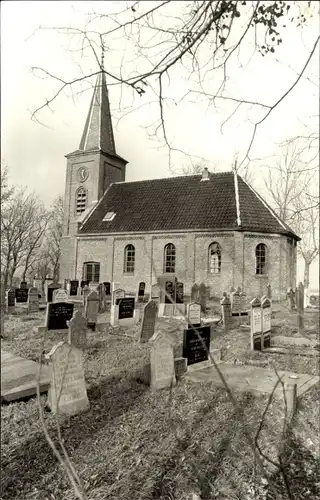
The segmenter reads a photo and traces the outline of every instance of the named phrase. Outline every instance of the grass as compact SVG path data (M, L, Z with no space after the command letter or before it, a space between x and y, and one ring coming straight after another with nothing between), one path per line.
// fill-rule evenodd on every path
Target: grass
M271 491L259 472L255 475L254 459L245 438L241 424L224 391L216 388L210 383L193 385L189 380L180 381L172 391L165 390L154 393L141 382L144 369L149 359L149 345L135 343L130 338L114 335L115 329L104 332L89 332L84 361L90 407L89 412L70 418L60 417L61 431L68 454L80 477L89 500L106 500L194 500L273 499ZM75 496L44 436L39 419L36 401L32 399L2 406L1 419L1 499L74 500ZM285 461L284 470L296 500L320 498L319 425L319 403L320 389L318 384L307 392L299 402L297 413L282 456ZM66 333L49 332L44 336L33 332L33 326L43 324L44 311L28 317L27 313L6 317L5 331L10 340L1 340L1 348L35 361L44 349L47 353L54 344L66 338ZM223 347L223 359L231 363L237 359L245 363L265 360L276 368L311 374L319 373L317 360L296 356L268 355L248 352L249 336L247 331L237 329L224 336L221 329L218 337L212 340L217 347ZM277 457L282 427L283 407L282 402L271 402L260 438L262 448L274 461ZM235 394L247 428L254 437L267 401L267 396L255 397L245 393ZM273 330L278 334L299 336L295 330L295 317L276 304L280 312L273 321ZM175 344L175 356L181 355L183 322L171 319L159 321L158 328L169 330ZM272 466L266 465L270 480L276 487L282 499L287 499L283 479ZM305 336L315 339L318 332L317 313L308 315ZM45 421L51 437L57 443L56 417L49 412L45 412ZM41 395L41 402L44 407L46 397Z

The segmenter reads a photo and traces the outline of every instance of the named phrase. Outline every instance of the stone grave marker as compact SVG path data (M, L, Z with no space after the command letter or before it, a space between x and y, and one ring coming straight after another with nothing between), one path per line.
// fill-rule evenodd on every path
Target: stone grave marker
M244 292L244 291L240 293L240 307L241 315L247 315L248 313L247 297L246 292Z
M85 315L87 322L87 326L91 327L94 331L97 320L99 309L99 296L97 292L98 291L92 290L88 295L87 297L85 309Z
M267 297L261 302L262 314L262 348L269 348L271 344L271 300Z
M272 288L270 283L268 283L267 286L267 292L266 294L270 301L272 300Z
M158 306L155 301L151 300L146 305L143 312L143 316L141 325L140 336L139 334L140 342L143 343L148 342L150 338L154 335L155 325L157 317L158 311Z
M61 288L61 286L59 283L53 282L49 284L48 283L47 290L47 302L51 302L50 303L53 301L53 292L56 290Z
M262 346L262 315L261 302L258 298L254 298L250 303L251 307L250 327L251 341L251 350L260 350L261 352Z
M199 300L199 288L197 284L196 283L192 286L191 291L191 302L198 302Z
M68 329L67 321L69 321L72 317L74 308L74 304L70 303L62 302L53 303L51 302L47 304L45 324L48 330L53 330Z
M16 303L27 303L28 301L28 289L26 288L17 288L15 291Z
M125 290L118 288L113 291L113 303L115 306L117 299L124 298L125 298Z
M39 298L38 289L35 287L31 287L28 292L28 310L30 313L39 311Z
M231 306L231 310L232 316L240 316L241 312L241 307L240 294L237 289L237 291L232 292L230 295Z
M174 359L174 363L175 373L176 379L181 378L187 371L187 359L182 357L180 357Z
M183 343L183 357L187 359L187 364L188 366L205 361L208 361L209 356L210 344L210 336L211 326L203 326L205 327L200 327L195 330L193 329L188 329L184 330Z
M201 310L204 314L206 311L206 305L207 295L207 291L206 287L204 283L201 283L199 287L199 302L201 306Z
M185 314L184 292L184 284L181 282L177 282L176 285L176 303L174 311L174 315L180 316L184 316Z
M151 299L159 299L160 295L160 286L156 283L157 284L153 284L151 288Z
M172 341L165 332L157 332L150 340L151 344L150 363L150 367L151 379L150 384L152 389L155 390L172 387L176 385L174 358Z
M79 281L77 280L70 280L70 296L76 296L78 295Z
M139 284L138 291L138 302L142 302L144 301L145 289L145 284L144 282L140 282Z
M109 282L104 282L105 292L106 296L110 296L111 294L111 283Z
M90 294L90 289L88 285L85 284L82 290L82 299L83 305L85 308L87 299L89 292Z
M53 303L62 302L67 302L68 299L68 295L67 291L63 288L58 288L60 289L56 289L53 291L52 300Z
M68 333L68 343L77 348L82 349L86 348L87 342L87 319L83 316L81 311L77 310L74 313L71 319L67 322L69 330Z
M9 314L14 312L15 310L15 302L16 296L15 289L9 289L7 293L7 309Z
M37 288L39 292L42 292L43 288L42 279L38 278L34 278L33 283L33 287Z
M197 328L201 326L201 306L199 303L193 302L189 304L188 305L187 311L188 325L188 329L193 328Z
M224 292L223 297L220 302L222 311L222 318L224 330L224 333L228 333L229 329L230 329L232 324L231 303L230 299L227 294L228 293Z
M51 382L48 394L48 399L47 403L52 412L56 414L65 414L71 416L89 410L90 406L87 394L84 375L82 351L65 342L61 342L52 348L48 356L51 366Z
M175 295L175 286L173 282L174 281L166 281L165 284L165 301L164 299L165 304L171 304L175 303L176 298Z

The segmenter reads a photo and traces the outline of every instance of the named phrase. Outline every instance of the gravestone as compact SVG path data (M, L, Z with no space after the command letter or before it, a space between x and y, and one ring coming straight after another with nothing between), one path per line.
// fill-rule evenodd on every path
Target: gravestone
M48 283L47 290L47 302L51 302L50 303L53 301L53 292L56 290L61 288L61 286L59 283L53 282L49 284Z
M28 289L28 283L25 281L21 281L20 286L21 289Z
M155 325L157 317L158 310L158 306L155 301L151 300L151 301L147 303L144 309L143 313L143 317L141 325L140 335L139 335L141 344L142 343L148 342L150 338L154 335Z
M79 281L77 280L71 280L70 283L70 296L77 296L78 292L79 285Z
M174 359L174 363L175 373L176 379L181 378L187 371L187 359L182 357L180 357Z
M118 288L113 291L113 304L116 304L116 301L121 298L125 298L125 290Z
M116 304L111 306L110 325L115 326L132 327L135 322L135 297L126 297L122 298L116 299Z
M240 307L241 315L248 314L248 312L247 297L246 292L241 292L240 295Z
M266 294L270 301L272 300L272 288L270 283L268 283L267 286L267 292Z
M39 298L38 289L34 287L31 287L28 292L28 310L30 313L39 311Z
M72 317L74 308L74 304L70 303L63 302L51 303L53 302L47 304L45 324L48 330L53 330L68 329L67 321L69 321Z
M52 348L48 356L51 367L51 382L49 391L47 404L53 413L63 414L71 416L89 410L90 406L87 394L84 374L82 354L80 350L65 342L61 342Z
M87 322L87 326L92 327L90 328L95 329L95 326L97 322L97 320L99 309L99 296L97 292L98 291L91 290L87 297L85 309L85 315Z
M201 310L204 314L206 311L206 305L207 295L207 291L206 287L204 283L201 283L199 287L199 302L201 306Z
M53 303L62 302L67 302L68 299L68 295L67 291L63 288L58 288L60 289L56 289L53 291L52 300Z
M33 283L33 287L37 288L39 292L42 292L43 288L42 279L38 278L34 278Z
M262 314L262 348L269 348L271 344L270 339L271 341L271 300L267 297L261 302Z
M144 282L140 282L139 284L138 293L138 302L142 302L144 301L145 289L145 284Z
M106 296L112 295L111 294L111 283L109 282L104 282L105 292Z
M89 292L90 294L90 289L88 285L85 284L82 290L82 299L83 305L85 308L87 299Z
M82 349L86 348L87 340L87 319L83 316L81 311L78 310L73 313L72 319L67 322L69 330L68 333L68 343L77 348Z
M251 307L250 325L251 345L251 350L262 350L262 315L261 302L258 298L254 298L250 303Z
M104 313L106 309L106 298L105 287L104 283L100 283L98 287L99 305L99 313Z
M209 357L210 341L210 336L211 326L205 326L195 329L188 329L184 330L183 343L183 357L187 358L187 362L188 366L200 362L207 361Z
M155 299L153 298L159 299L160 295L160 286L156 283L157 284L153 284L151 288L151 299Z
M176 287L176 303L179 304L183 304L184 302L184 286L182 282L177 282Z
M165 284L165 301L164 299L165 304L174 304L175 302L175 283L172 281L166 281Z
M27 303L28 301L28 289L24 288L17 288L15 291L16 303Z
M288 307L289 311L293 311L295 308L295 295L292 289L293 288L290 288L287 294L287 299Z
M15 310L15 300L16 296L15 289L9 289L7 293L7 309L9 314L14 312Z
M227 294L228 293L224 292L223 297L220 302L222 311L222 318L224 331L225 335L229 330L230 329L232 324L231 303L230 299Z
M232 316L240 316L241 312L241 305L240 294L237 289L237 291L235 291L230 293L231 309Z
M199 300L199 288L197 284L196 283L192 286L191 291L191 302L198 302Z
M151 344L150 363L150 367L151 379L150 384L152 389L155 390L172 387L176 385L173 348L172 341L165 332L157 332L150 340Z
M189 304L188 305L187 313L188 321L188 329L193 328L197 328L201 326L201 306L199 303L193 302Z

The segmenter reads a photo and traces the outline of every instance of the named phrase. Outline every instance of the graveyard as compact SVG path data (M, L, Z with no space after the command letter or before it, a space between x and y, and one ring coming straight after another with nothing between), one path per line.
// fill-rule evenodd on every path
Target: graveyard
M159 290L142 301L118 288L89 287L83 283L82 293L74 296L56 284L52 291L46 291L47 302L40 303L30 287L27 302L7 300L4 335L1 341L2 363L1 411L2 469L1 499L76 499L75 493L48 443L43 430L44 424L50 438L61 452L61 441L80 479L83 498L163 499L256 498L274 498L271 484L275 485L282 498L288 498L282 476L275 465L281 456L287 479L297 498L318 498L320 485L319 462L319 308L302 307L302 320L298 304L291 307L289 295L287 303L274 303L266 296L242 303L243 294L234 289L221 298L184 297L182 288L175 297L170 286L166 287L168 293L159 300ZM42 366L41 373L33 372L33 388L41 381L40 397L24 382L22 372L8 380L9 372L27 361ZM258 469L253 479L255 457L243 431L244 425L247 433L258 437L268 481ZM285 410L290 412L288 382L295 385L297 398L284 445L282 441ZM217 374L219 369L229 384L236 408ZM277 376L287 382L273 391ZM108 292L109 300L100 301L102 288ZM284 390L289 405L284 404ZM9 352L13 357L6 360Z

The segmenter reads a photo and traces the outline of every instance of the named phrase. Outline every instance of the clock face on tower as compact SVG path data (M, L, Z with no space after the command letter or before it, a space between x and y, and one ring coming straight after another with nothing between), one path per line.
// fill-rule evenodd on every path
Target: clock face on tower
M77 174L77 178L79 182L83 182L88 179L89 173L85 166L82 166L78 169Z

